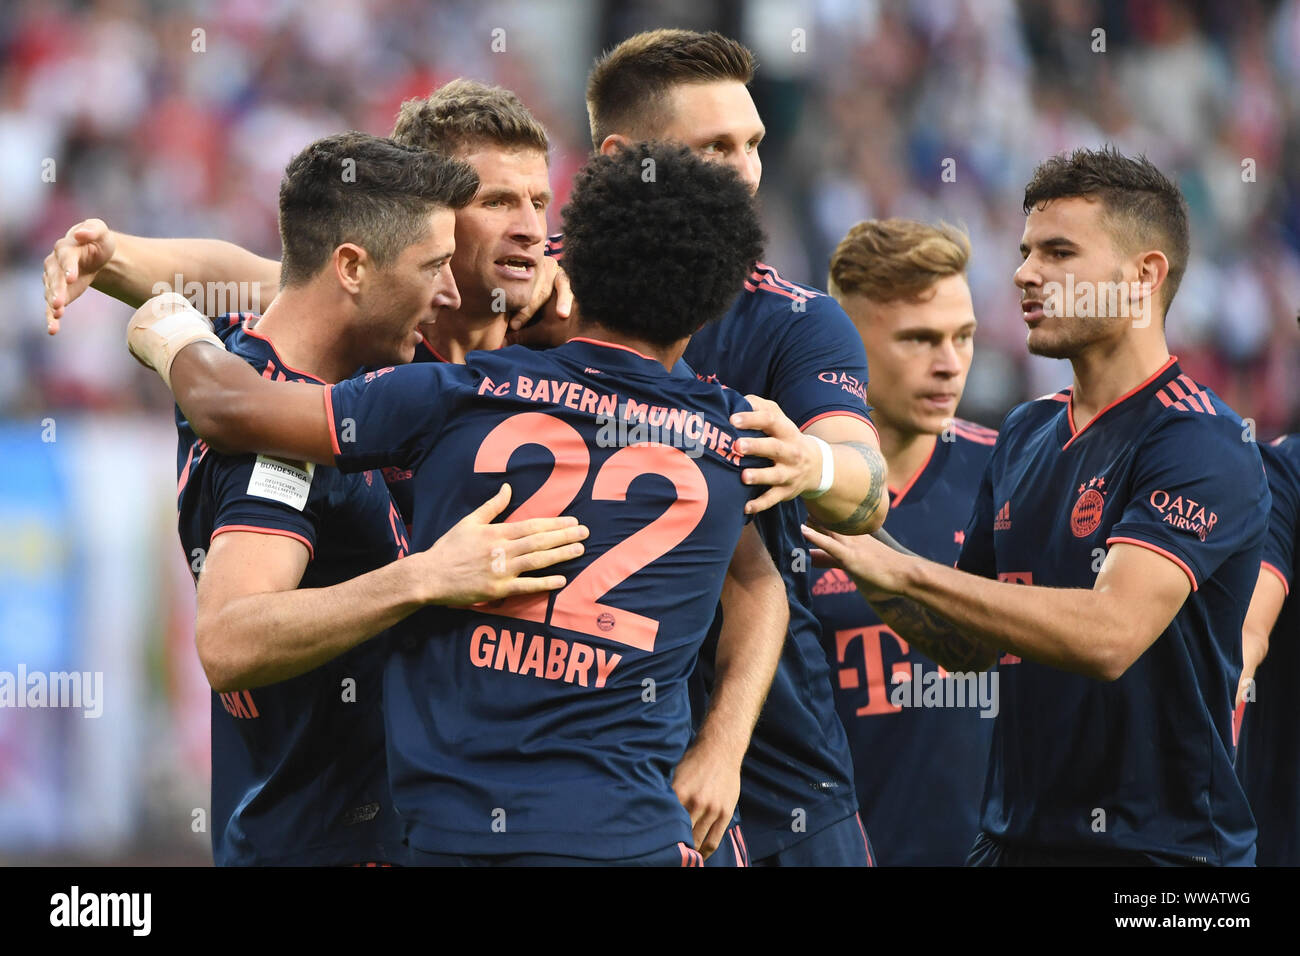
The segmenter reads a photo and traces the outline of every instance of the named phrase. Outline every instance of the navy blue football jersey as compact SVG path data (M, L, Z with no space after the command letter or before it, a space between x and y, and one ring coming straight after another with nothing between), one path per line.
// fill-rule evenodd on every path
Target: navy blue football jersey
M467 365L425 363L372 372L328 389L338 465L347 470L388 465L411 469L416 500L413 546L424 548L508 481L513 489L507 520L569 514L591 529L583 557L556 567L569 583L558 592L467 608L428 608L396 627L396 647L385 673L385 703L394 795L412 846L431 853L485 857L536 852L616 861L692 841L689 817L671 789L671 776L691 737L687 682L719 598L723 580L746 519L743 505L759 492L740 483L741 468L761 463L737 455L728 416L749 407L739 395L676 372L628 348L581 338L541 353L518 347L470 354Z
M1300 436L1291 435L1260 447L1272 499L1268 530L1263 551L1262 567L1280 578L1288 594L1270 636L1268 654L1255 673L1254 699L1246 704L1237 754L1237 771L1251 805L1259 830L1256 863L1271 866L1300 866L1300 708L1292 688L1300 667L1300 603L1289 593L1297 571L1296 539L1300 529Z
M1257 577L1270 500L1258 450L1236 412L1184 374L1172 358L1151 377L1076 430L1069 389L1014 408L1005 420L978 495L958 563L961 569L1006 581L1049 587L1092 588L1108 547L1121 542L1155 551L1181 567L1192 591L1167 629L1119 679L1108 683L1028 661L999 664L1000 702L981 814L981 830L1008 845L1079 852L1130 851L1217 865L1251 864L1255 854L1255 824L1232 765L1232 708L1241 668L1241 627Z
M827 663L820 645L820 628L813 610L807 544L799 528L807 513L799 500L769 508L755 519L765 543L786 584L790 609L789 633L775 677L743 766L740 812L752 859L762 860L857 812L849 743L835 709ZM848 414L870 422L866 400L867 372L865 350L852 322L830 295L782 279L773 268L760 263L725 316L694 334L684 357L703 381L722 383L741 394L758 394L776 402L801 429L826 416ZM711 687L717 634L715 627L700 659L700 677L705 688Z
M953 676L893 632L860 596L852 579L839 567L815 571L812 599L821 624L823 646L831 669L836 707L846 729L854 761L856 789L864 822L881 866L961 866L977 834L979 811L996 709L988 677ZM929 559L952 566L959 554L979 484L996 439L994 431L958 419L936 444L928 460L903 488L890 489L891 504L884 528L905 547Z
M403 519L408 538L412 532L415 503L413 491L413 473L411 469L394 466L388 466L381 469L384 479ZM434 349L423 336L416 348L413 363L435 362L440 364L448 361Z
M216 865L339 865L370 861L404 863L408 858L388 785L381 697L386 635L378 635L326 664L289 680L251 690L211 694L212 848ZM177 411L179 534L192 568L199 571L212 538L231 530L288 536L303 543L311 555L300 588L328 587L378 568L405 554L406 540L393 502L378 473L345 475L334 469L258 455L222 455L198 438ZM284 365L268 340L236 322L217 320L226 348L275 381L319 381Z

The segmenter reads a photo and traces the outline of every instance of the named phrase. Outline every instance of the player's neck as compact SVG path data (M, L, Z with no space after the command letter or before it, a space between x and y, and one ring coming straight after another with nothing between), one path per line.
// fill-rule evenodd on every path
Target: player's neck
M1080 430L1111 404L1136 388L1158 371L1171 358L1163 335L1127 335L1117 341L1097 343L1071 359L1074 375L1071 409L1075 428Z
M359 363L348 352L347 342L331 320L335 304L309 284L299 287L292 287L281 290L256 323L255 330L258 335L269 340L283 364L331 384L341 381L356 371Z
M875 422L879 435L881 452L887 463L887 484L890 489L898 490L907 486L932 455L938 438L933 434L897 428L881 416L877 416Z
M682 357L690 338L685 338L667 347L653 344L637 338L614 331L596 322L583 322L578 331L578 337L596 340L631 349L664 365L665 369L670 371Z
M499 312L477 317L466 314L463 310L454 312L440 311L435 322L421 327L421 331L432 350L446 361L463 365L469 352L477 350L495 350L504 346L507 327L506 317Z

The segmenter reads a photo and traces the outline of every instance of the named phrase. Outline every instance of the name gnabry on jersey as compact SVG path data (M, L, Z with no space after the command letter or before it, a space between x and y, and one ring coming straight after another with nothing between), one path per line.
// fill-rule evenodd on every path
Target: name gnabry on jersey
M557 680L586 687L603 688L613 670L622 659L622 655L575 640L567 641L563 638L538 634L529 635L523 630L513 632L509 629L482 625L475 627L470 640L470 659L473 666L507 671L521 676L530 674L546 680Z

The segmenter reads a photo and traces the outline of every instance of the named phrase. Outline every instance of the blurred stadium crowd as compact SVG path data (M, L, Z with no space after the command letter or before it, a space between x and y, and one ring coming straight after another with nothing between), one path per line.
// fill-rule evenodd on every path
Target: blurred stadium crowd
M276 196L283 165L308 141L349 127L385 135L400 103L460 74L514 88L551 133L555 227L570 178L589 152L582 87L593 56L634 31L661 26L717 29L744 40L759 56L754 96L765 123L763 205L770 241L766 258L790 278L824 287L829 253L848 227L863 217L901 216L958 223L969 230L975 248L969 276L980 326L962 416L994 426L1014 403L1068 383L1065 364L1028 357L1012 274L1019 262L1023 187L1037 161L1062 149L1111 141L1127 153L1143 152L1178 181L1191 205L1193 258L1169 317L1169 343L1189 374L1216 391L1269 438L1300 423L1300 0L664 0L656 3L609 0L221 0L212 2L13 0L0 18L0 233L0 423L23 430L11 498L29 508L28 488L41 481L43 449L28 433L49 415L73 419L96 435L147 412L155 447L167 445L169 395L122 348L127 308L92 292L72 307L56 340L44 334L41 262L57 237L82 217L99 216L116 229L150 236L218 236L276 257ZM113 725L127 756L168 775L206 773L206 691L185 634L189 607L155 600L156 579L128 581L184 669L160 663L134 637L121 640L169 686L170 712L141 712L138 724ZM57 767L30 783L15 783L22 732L11 714L0 728L0 848L56 845L63 830L47 800L48 827L2 811L31 803L34 794L85 792ZM155 493L159 569L179 594L193 592L177 556L165 468L143 480L133 451L114 467L135 500ZM15 608L33 592L21 576L40 566L54 588L77 577L73 557L57 565L7 550L0 554L2 648L19 648ZM126 824L98 841L113 853L136 846L164 812L156 788L121 776ZM66 622L68 659L84 660L83 646L119 647L92 627L98 605L82 596ZM98 503L64 507L51 492L49 514L31 540L60 542ZM175 723L179 713L198 722L164 748L137 728ZM207 780L174 781L179 808L202 802ZM64 469L106 467L87 444ZM3 510L0 527L11 529L28 513ZM199 835L189 853L202 860L207 838ZM88 805L86 833L99 825Z

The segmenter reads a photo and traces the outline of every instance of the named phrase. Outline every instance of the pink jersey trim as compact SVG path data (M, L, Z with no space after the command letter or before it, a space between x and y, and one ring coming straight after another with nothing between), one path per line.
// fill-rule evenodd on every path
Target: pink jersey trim
M1076 429L1073 414L1073 395L1072 390L1068 400L1067 411L1067 420L1071 433L1071 437L1062 448L1064 452L1077 438L1091 427L1109 411L1135 395L1148 386L1171 367L1177 360L1177 356L1170 356L1168 360L1155 372L1142 382L1110 403L1102 409L1081 429Z
M1266 561L1261 561L1261 569L1269 571L1277 577L1283 585L1285 594L1289 596L1289 584L1286 577L1280 569L1271 563Z
M906 483L901 490L896 492L892 489L888 489L892 497L891 507L897 507L905 497L928 467L932 460L938 445L938 439L936 438L926 459Z
M312 374L295 368L284 362L273 342L265 335L256 331L246 323L243 328L245 334L263 341L270 347L277 362L284 369L310 379L313 383L324 384L323 380Z
M587 337L575 337L568 340L571 342L582 342L608 348L619 349L630 352L644 359L657 362L658 360L639 351L628 346Z
M1106 544L1123 543L1132 544L1150 550L1167 558L1178 566L1187 576L1191 584L1192 592L1198 591L1198 584L1195 575L1188 565L1174 554L1160 546L1144 540L1126 537L1112 537L1107 539Z
M834 410L819 414L808 420L799 427L800 432L805 431L813 424L824 419L835 416L844 416L857 419L868 425L879 440L879 434L873 422L868 418L859 413L843 410Z
M223 533L236 531L283 536L295 539L302 543L307 549L309 553L309 560L314 558L314 548L310 541L301 535L288 530L246 525L223 525L213 531L210 540Z
M325 409L333 454L337 457L342 455L341 449L339 444L335 427L335 419L332 401L332 393L333 385L328 385L323 389Z

